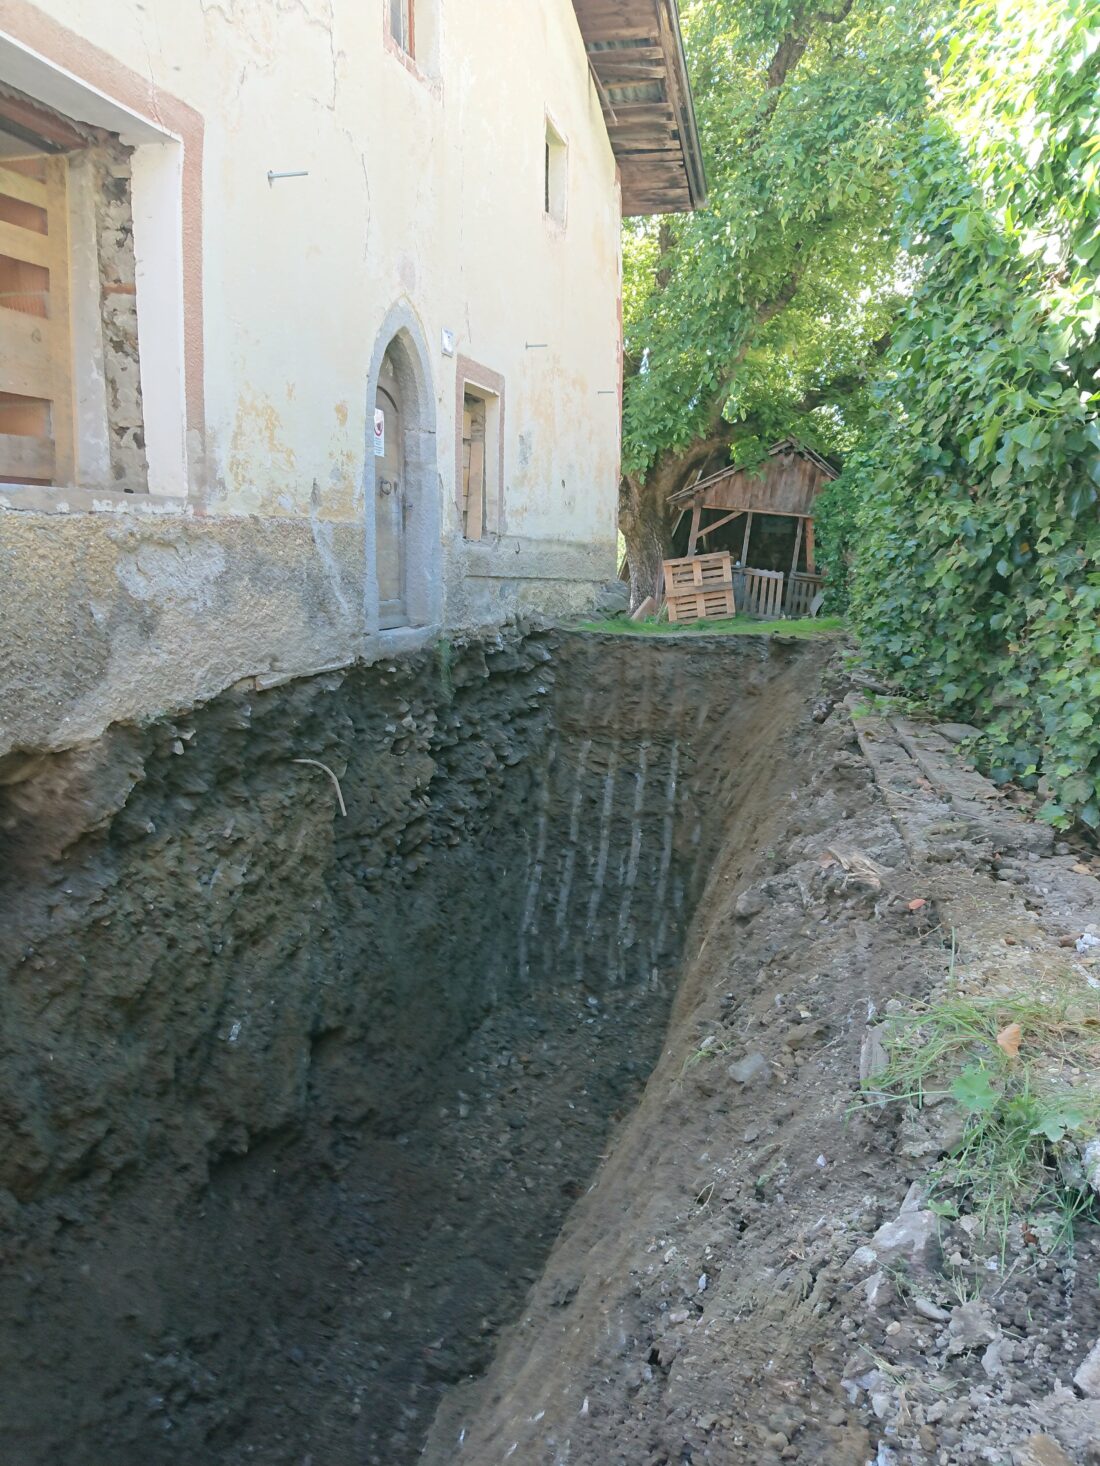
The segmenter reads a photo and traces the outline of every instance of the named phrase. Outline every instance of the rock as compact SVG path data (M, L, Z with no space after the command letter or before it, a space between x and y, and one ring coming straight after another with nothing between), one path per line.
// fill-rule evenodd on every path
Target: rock
M1073 1376L1073 1382L1081 1393L1092 1399L1100 1398L1100 1341L1096 1342Z
M949 1339L947 1351L949 1355L956 1355L992 1344L1000 1338L1001 1332L988 1306L975 1299L952 1309L948 1328Z
M628 585L622 581L613 581L603 584L599 589L593 604L593 612L607 616L611 616L626 612L629 608L630 594Z
M793 1026L784 1037L783 1042L785 1046L793 1051L801 1048L820 1036L823 1031L823 1025L814 1021Z
M876 1271L864 1282L864 1292L867 1309L875 1310L888 1301L894 1291L893 1285L882 1271Z
M763 1054L756 1052L728 1065L727 1075L737 1083L746 1086L756 1083L768 1083L771 1078L771 1067Z
M889 1066L889 1056L879 1036L877 1028L871 1028L865 1033L860 1051L859 1074L861 1085L866 1085Z
M982 1359L983 1370L988 1378L995 1378L1003 1372L1005 1359L1011 1357L1012 1349L1011 1341L1006 1340L1001 1336L991 1342L984 1352Z
M1012 1455L1013 1466L1074 1466L1071 1461L1054 1438L1043 1433L1032 1436L1022 1444L1013 1448Z
M1081 1151L1081 1158L1086 1180L1093 1190L1100 1192L1100 1139L1094 1139L1086 1144Z
M970 725L960 723L946 722L933 725L932 730L953 744L960 743L967 739L980 736L980 730Z
M739 895L735 903L734 910L736 917L741 920L748 920L765 909L766 902L760 889L756 887L750 887Z
M948 1322L950 1318L950 1313L927 1298L919 1296L913 1299L912 1304L913 1310L921 1316L932 1321L941 1323Z
M904 1264L912 1268L928 1268L933 1266L938 1252L936 1214L929 1210L903 1212L898 1218L881 1226L873 1236L869 1245L858 1249L850 1260L858 1266L876 1263L893 1265Z

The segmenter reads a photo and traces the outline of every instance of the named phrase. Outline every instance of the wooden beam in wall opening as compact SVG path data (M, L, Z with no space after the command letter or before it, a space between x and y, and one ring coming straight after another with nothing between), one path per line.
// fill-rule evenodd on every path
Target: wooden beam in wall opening
M748 554L753 518L753 511L749 510L747 514L745 530L743 541L741 559L741 564L743 568L748 566Z
M791 566L791 575L794 576L798 570L798 564L802 541L803 532L805 521L803 518L799 518L797 524L793 555Z
M475 435L472 439L470 449L470 465L466 520L466 538L473 541L481 541L484 518L485 454L484 436L478 436L475 428Z
M697 497L693 503L687 550L687 558L695 556L700 527L702 508L701 498Z
M700 531L699 538L705 538L713 531L726 525L747 511L738 509L731 512L707 526L703 527Z

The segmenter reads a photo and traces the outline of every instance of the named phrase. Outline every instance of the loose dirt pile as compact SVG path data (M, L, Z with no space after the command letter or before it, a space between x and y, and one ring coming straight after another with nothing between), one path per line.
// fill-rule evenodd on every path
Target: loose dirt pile
M1075 854L1003 806L988 785L958 765L941 735L835 704L847 687L838 674L812 720L807 710L791 740L746 753L752 775L688 937L688 961L662 1058L590 1192L571 1215L545 1273L485 1379L448 1398L437 1419L426 1458L434 1463L614 1466L812 1461L838 1466L999 1463L1003 1466L1062 1466L1100 1461L1100 1369L1074 1376L1100 1333L1097 1228L1084 1217L1071 1249L1015 1220L1003 1237L983 1236L972 1214L949 1219L928 1205L929 1170L953 1139L901 1105L866 1104L859 1074L874 1068L875 1026L885 1013L947 985L992 990L1007 974L1096 986L1091 944L1066 941L1100 921L1100 888Z

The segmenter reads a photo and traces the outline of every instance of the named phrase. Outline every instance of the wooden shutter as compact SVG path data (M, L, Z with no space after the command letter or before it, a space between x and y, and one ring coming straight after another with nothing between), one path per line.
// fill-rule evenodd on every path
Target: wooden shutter
M67 164L65 156L38 156L0 161L0 481L72 484L75 479L70 335Z

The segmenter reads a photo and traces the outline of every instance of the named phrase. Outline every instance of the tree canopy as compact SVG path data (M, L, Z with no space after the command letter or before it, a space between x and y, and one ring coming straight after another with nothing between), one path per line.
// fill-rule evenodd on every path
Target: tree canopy
M652 544L668 533L662 505L666 494L712 454L751 462L768 442L791 432L821 452L837 452L852 446L868 411L868 364L881 352L906 284L896 209L902 162L924 122L934 0L834 0L832 8L787 0L693 0L682 11L710 189L708 209L696 215L629 223L624 245L624 327L627 367L624 401L624 529L635 561L654 561Z
M1046 787L1050 818L1100 825L1100 421L1100 13L1090 0L963 0L939 38L945 59L930 115L906 173L902 199L903 240L913 262L915 285L879 378L876 409L842 477L826 496L826 520L834 522L834 576L842 573L850 538L852 611L867 650L907 685L984 727L994 775Z

